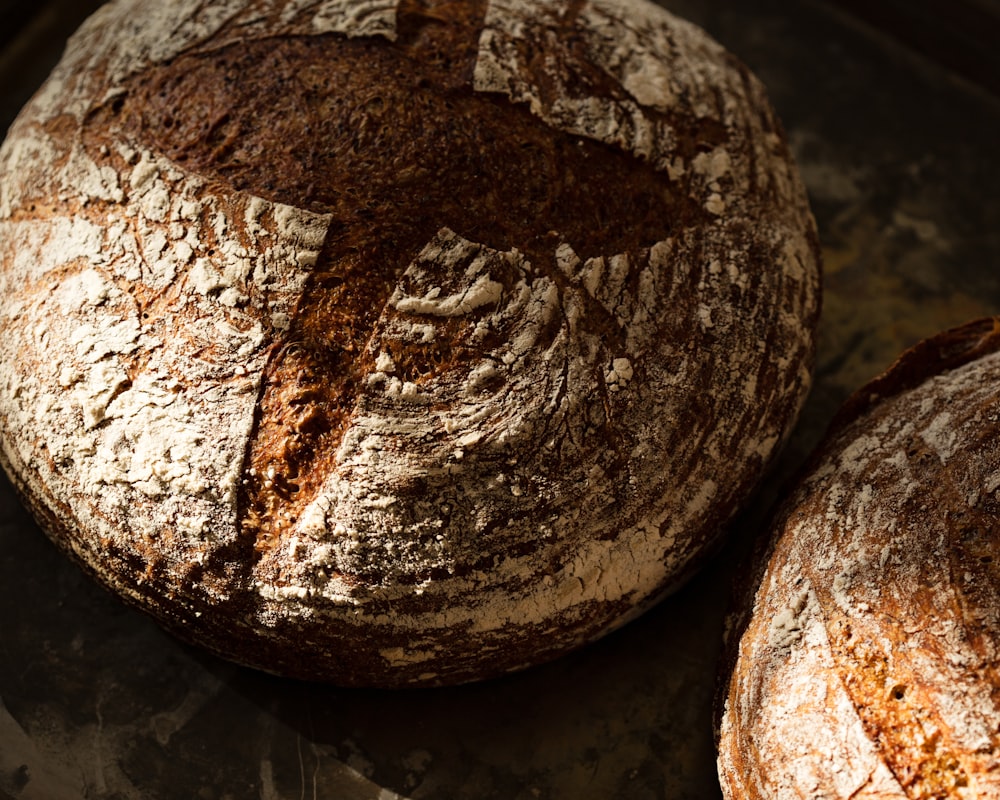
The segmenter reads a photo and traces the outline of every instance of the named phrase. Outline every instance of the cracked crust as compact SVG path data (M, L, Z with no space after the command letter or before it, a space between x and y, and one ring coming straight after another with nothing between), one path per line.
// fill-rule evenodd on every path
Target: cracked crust
M845 405L798 487L777 517L769 552L762 558L747 602L730 630L731 663L720 693L719 766L725 797L743 800L811 797L898 800L1000 798L1000 545L996 533L1000 461L994 428L1000 413L1000 321L986 318L920 343Z
M55 539L104 582L183 636L237 661L295 676L377 686L449 683L497 674L553 657L623 623L685 579L754 486L797 415L809 386L819 299L818 246L804 193L762 88L745 68L697 29L642 2L365 2L119 0L104 7L72 40L62 63L15 124L0 154L0 322L0 453L12 477Z

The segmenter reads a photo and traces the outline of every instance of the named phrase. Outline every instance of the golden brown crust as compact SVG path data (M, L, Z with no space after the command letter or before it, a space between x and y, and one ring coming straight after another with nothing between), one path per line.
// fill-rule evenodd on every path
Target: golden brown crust
M921 343L848 401L796 490L778 513L768 553L757 571L756 591L731 625L730 656L720 697L720 773L726 798L828 797L832 798L1000 798L1000 545L994 532L1000 504L1000 453L995 444L995 425L1000 412L1000 342L997 319L975 321Z
M743 67L700 32L645 2L397 2L390 0L117 1L103 8L73 40L62 63L14 127L0 155L0 323L0 438L6 463L36 507L59 506L49 532L104 581L184 635L236 660L303 677L388 685L455 682L507 671L558 654L626 621L685 578L751 490L795 419L808 387L819 301L818 246L805 195L761 86Z

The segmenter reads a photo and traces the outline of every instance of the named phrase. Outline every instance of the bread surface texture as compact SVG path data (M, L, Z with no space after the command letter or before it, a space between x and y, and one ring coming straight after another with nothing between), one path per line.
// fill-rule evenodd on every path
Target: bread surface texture
M796 417L809 387L820 290L817 240L806 197L763 88L746 68L698 29L641 0L420 2L376 0L113 0L76 33L55 72L15 122L0 152L0 448L6 470L51 536L103 582L177 633L231 659L279 673L352 685L396 686L453 683L507 672L563 653L631 619L689 575L756 484Z
M769 552L761 559L748 601L730 627L730 663L720 692L719 771L726 799L847 798L854 800L987 800L1000 797L1000 584L1000 446L996 432L1000 413L1000 322L988 318L922 342L848 403L802 482L778 515Z

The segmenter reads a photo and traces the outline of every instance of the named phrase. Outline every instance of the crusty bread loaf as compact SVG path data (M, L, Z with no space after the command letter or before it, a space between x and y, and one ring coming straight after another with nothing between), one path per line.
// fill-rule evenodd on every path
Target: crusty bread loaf
M756 589L729 627L729 658L720 688L719 771L726 799L781 800L796 798L932 800L1000 798L1000 439L1000 320L986 319L937 336L909 351L884 375L857 393L843 409L800 484L777 516L774 535L750 585Z
M294 676L388 686L455 682L496 674L556 656L626 621L684 579L755 484L795 418L808 388L819 296L817 240L802 187L759 81L701 31L640 0L213 0L114 0L79 30L54 74L15 123L0 155L0 440L5 467L52 537L101 580L181 635L232 659Z

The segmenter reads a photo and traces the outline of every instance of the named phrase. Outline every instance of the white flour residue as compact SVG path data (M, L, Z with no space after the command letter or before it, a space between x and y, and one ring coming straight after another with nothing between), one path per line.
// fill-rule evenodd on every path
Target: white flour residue
M570 337L564 323L543 347L538 340L561 312L553 282L532 272L530 265L518 251L502 252L469 241L443 228L404 273L370 339L375 369L365 380L367 389L341 442L335 471L300 523L302 534L330 541L326 554L334 571L361 572L369 560L386 561L385 571L398 572L453 568L454 550L462 561L476 531L505 522L513 507L530 506L534 498L519 498L501 481L486 478L479 487L463 488L455 482L481 453L508 458L539 433L553 416L561 417L566 410L553 400L561 395ZM461 318L465 341L458 346L482 349L484 337L494 337L500 344L484 351L459 369L416 384L399 380L396 364L388 355L402 344L417 345L411 338L395 339L396 331L407 331L404 319L433 328ZM397 502L397 494L417 481L430 482L437 506ZM421 340L432 347L439 336L423 335ZM501 494L502 504L486 499L495 491ZM372 553L392 553L390 558Z
M173 0L169 3L154 3L147 0L114 0L94 13L69 40L66 53L33 103L33 111L47 118L58 108L82 119L96 100L112 100L127 79L153 64L164 63L183 53L275 35L273 16L277 17L284 35L310 35L338 33L350 36L380 36L395 39L397 0L212 0Z
M556 58L529 64L519 52L526 31L555 43L560 35L559 24L570 12L570 3L560 0L528 3L523 0L494 0L490 3L475 69L475 87L478 91L506 93L515 102L528 104L532 112L557 129L616 145L665 171L682 168L674 164L677 132L657 114L647 113L647 109L721 120L726 111L718 103L735 76L722 66L722 49L699 29L650 4L633 0L624 3L596 0L582 4L573 22L577 36L584 40L590 62L601 68L624 88L627 96L582 96L568 88L575 65Z
M546 61L544 76L532 74L519 53L525 28L552 23L568 10L567 4L558 0L530 4L520 0L494 0L490 4L480 42L474 80L476 91L506 93L514 102L527 103L533 113L555 128L620 146L626 151L645 158L661 169L666 169L676 134L667 125L645 114L636 100L595 96L577 97L563 85L572 66L557 60ZM630 43L607 38L605 27L610 23L617 32L631 31L623 8L610 9L613 20L597 4L587 3L576 22L594 61L610 72L628 70L634 76L641 73L645 61L647 78L654 74L664 90L670 91L664 65L670 62L650 56L635 36ZM557 89L543 93L540 88L543 81ZM634 4L642 17L647 17L645 5ZM555 40L557 31L540 34ZM649 100L650 91L641 90L640 94Z
M309 21L310 32L315 34L340 33L350 37L381 36L391 40L396 38L398 0L285 0L280 16L281 23L288 25L304 15Z
M872 749L873 733L862 729L857 709L860 703L871 704L867 725L899 715L920 720L913 756L922 765L932 743L935 759L949 758L948 774L961 777L969 797L993 796L1000 714L990 665L1000 640L1000 617L993 605L992 551L965 552L965 537L976 536L983 517L977 508L982 488L997 474L1000 456L982 429L1000 410L995 386L1000 375L1000 355L992 354L942 373L886 399L837 434L823 460L796 490L782 517L781 537L756 597L754 614L740 644L740 665L723 720L720 762L736 781L735 749L752 737L760 763L793 765L791 772L773 771L746 778L761 781L767 796L792 798L822 792L848 797L861 790L903 800L907 795L886 771L884 758ZM869 697L872 687L858 684L858 676L878 675L886 697ZM808 637L810 625L831 635ZM899 747L886 729L887 747Z
M7 234L0 245L5 264L4 288L8 289L0 316L16 315L20 322L0 344L0 359L15 368L5 370L3 417L22 431L17 443L4 443L13 464L34 464L48 488L68 498L74 513L104 535L128 547L131 535L159 537L167 528L175 531L173 549L194 553L203 541L230 542L236 534L236 494L266 352L267 328L272 315L291 313L324 238L328 218L249 196L223 199L206 192L204 183L162 158L141 150L118 181L134 200L129 205L114 205L104 194L87 198L87 213L0 223ZM92 185L70 161L53 180L66 186L66 193L86 195ZM19 255L27 243L38 256L30 260Z
M496 0L490 4L475 73L476 87L523 103L554 128L614 145L664 171L665 185L684 176L687 205L704 219L647 248L582 256L556 234L551 262L533 264L517 246L498 251L442 227L399 277L371 332L335 465L280 547L280 570L248 579L260 602L247 634L277 637L288 618L319 626L327 613L342 628L425 634L412 648L381 647L383 659L429 674L445 668L432 658L459 626L470 634L463 647L477 655L513 636L539 636L555 648L620 624L661 594L698 554L765 465L806 393L818 280L811 257L808 214L776 138L746 157L747 143L763 136L758 117L745 114L745 76L702 34L653 7L638 3ZM394 36L396 3L292 0L150 3L146 0L111 2L74 39L54 78L17 125L0 158L23 177L20 190L0 189L0 258L11 267L0 281L0 321L10 333L0 343L2 393L6 461L60 498L94 539L165 556L177 592L208 591L182 582L182 571L237 536L236 497L270 346L284 342L331 219L217 187L130 140L94 152L53 141L39 131L55 112L83 119L96 104L119 96L128 77L181 53L207 52L247 37L326 34ZM578 69L555 24L573 9L585 56L621 89L583 98L567 70ZM668 117L711 126L721 141L704 154L682 158ZM749 186L774 187L788 207L746 214ZM55 211L29 209L30 197L62 197ZM763 274L753 244L774 254ZM524 43L548 57L523 62ZM555 633L553 618L565 625L565 643Z

